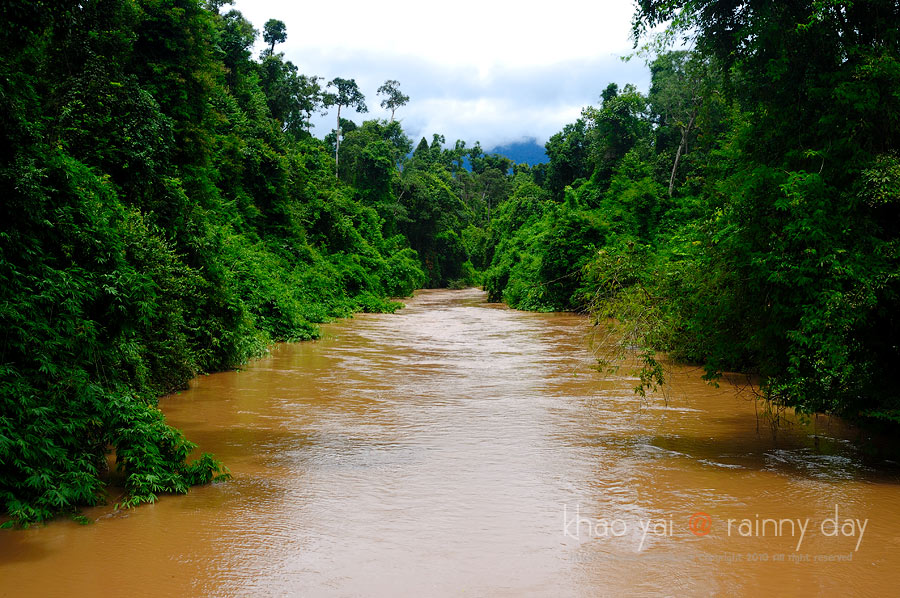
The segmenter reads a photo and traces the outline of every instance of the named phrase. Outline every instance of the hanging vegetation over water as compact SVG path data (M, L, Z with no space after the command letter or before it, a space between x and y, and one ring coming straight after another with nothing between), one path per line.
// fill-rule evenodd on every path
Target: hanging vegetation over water
M259 32L235 10L224 11L222 1L173 0L11 1L2 6L0 73L0 328L0 502L15 522L33 522L103 500L108 456L113 454L131 505L209 481L224 471L211 455L188 462L194 445L165 423L155 401L199 373L237 367L275 341L314 338L318 323L360 311L391 311L417 287L484 284L491 298L529 310L590 309L598 319L613 316L646 359L646 384L660 383L654 350L704 365L711 379L726 369L756 374L769 400L805 412L828 412L867 422L900 422L900 397L882 382L900 363L898 232L900 201L900 53L896 2L787 2L641 1L634 20L635 34L671 20L671 35L695 35L694 51L658 51L648 59L652 80L648 94L623 81L598 88L598 102L546 143L548 163L530 167L436 135L413 143L399 121L409 98L392 78L379 88L386 117L354 123L338 110L367 104L352 75L325 83L275 51L291 34L277 18L264 24L262 55L250 54ZM334 110L336 130L314 136L312 115Z
M791 407L805 413L826 412L866 422L900 422L900 395L883 381L900 365L900 270L898 237L900 218L900 29L900 6L893 1L829 2L721 2L709 0L657 1L641 1L634 21L635 35L671 20L668 36L693 36L696 50L657 54L650 63L652 84L646 97L633 87L607 86L598 107L586 107L580 119L549 140L545 201L537 190L501 209L496 252L485 282L492 296L529 309L591 309L599 317L617 317L628 343L642 347L648 386L662 381L652 350L704 365L711 379L726 369L757 375L764 397L777 407Z

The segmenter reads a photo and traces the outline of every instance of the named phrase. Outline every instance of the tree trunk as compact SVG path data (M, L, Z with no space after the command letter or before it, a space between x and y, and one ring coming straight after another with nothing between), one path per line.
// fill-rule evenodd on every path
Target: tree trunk
M668 192L669 197L673 196L674 183L679 163L684 150L686 149L687 139L696 117L696 110L691 115L688 125L682 129L682 136L681 141L677 150L673 166L670 177Z
M339 178L338 170L339 160L339 148L341 135L340 118L340 110L341 106L338 103L337 117L336 140L335 158L336 164L336 171L335 169L336 178Z

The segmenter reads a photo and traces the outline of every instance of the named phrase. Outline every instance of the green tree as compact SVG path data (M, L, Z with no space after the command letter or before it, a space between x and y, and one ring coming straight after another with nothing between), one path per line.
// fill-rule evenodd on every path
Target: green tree
M545 186L556 200L562 200L564 188L579 179L583 179L590 176L590 165L588 159L587 134L587 127L585 119L579 119L574 123L565 125L562 131L551 136L545 146L545 150L549 159Z
M432 154L428 142L424 136L420 140L415 149L414 154L414 158L426 162L430 162L432 158Z
M412 142L403 132L398 121L389 122L381 120L370 120L363 123L361 127L347 132L342 147L343 158L341 162L341 180L353 186L361 202L365 205L374 207L384 221L383 231L386 236L392 236L399 233L398 224L407 218L406 210L396 198L400 175L397 167L400 162L411 150Z
M336 77L328 83L328 88L334 88L335 92L327 96L326 105L332 105L337 106L337 121L335 149L335 160L336 168L335 173L338 177L339 156L341 137L342 133L341 128L341 119L340 114L343 107L353 108L360 113L367 113L368 109L365 103L365 98L359 89L354 79L347 79Z
M239 12L219 13L220 4L180 1L28 2L13 0L3 7L0 40L8 52L0 62L0 187L8 191L0 206L0 356L0 503L12 520L26 524L102 501L108 453L113 449L126 493L120 503L131 506L211 480L223 470L208 454L189 462L194 446L168 425L155 403L158 396L184 386L195 373L236 367L275 340L314 338L317 322L361 311L397 309L386 297L408 294L425 280L417 256L403 237L384 238L379 214L357 190L334 182L327 149L317 140L293 134L304 93L295 67L271 52L258 63L249 54L256 33ZM393 186L396 178L398 124L361 157L360 186L373 193L385 173Z
M310 134L312 126L312 114L318 112L325 114L325 105L324 92L320 83L324 78L316 76L309 76L300 74L298 84L298 95L299 109L305 116L304 120L305 122L307 134Z
M206 0L204 4L206 8L216 14L218 14L221 7L232 3L230 0Z
M269 54L263 57L259 70L260 85L265 94L271 116L280 122L283 131L296 135L303 129L304 117L302 102L303 86L297 67L289 61L284 61L281 54L277 55Z
M688 151L689 143L694 137L699 113L711 79L709 62L698 55L683 51L665 53L657 58L650 65L652 83L648 98L652 117L658 126L656 134L658 143L666 144L668 135L677 139L677 148L673 160L668 185L668 195L672 196L678 171L683 155Z
M409 97L401 92L399 88L400 83L396 80L388 80L378 88L377 93L386 97L381 102L381 107L391 111L390 122L394 120L395 111L400 107L405 106L409 101Z
M594 167L593 177L598 181L607 182L615 166L638 141L647 138L651 130L650 122L647 118L647 100L633 84L628 84L620 91L615 83L610 83L601 95L602 103L601 108L587 107L582 112L582 117L589 125L586 135L590 158Z
M286 26L284 22L276 19L269 19L265 24L263 28L263 40L270 46L267 50L268 55L274 55L274 48L276 44L285 42L287 39Z
M219 46L224 53L224 63L227 70L226 80L231 88L235 88L240 77L246 76L247 71L251 68L250 57L250 50L258 34L250 22L246 20L239 11L231 10L217 20L219 31Z

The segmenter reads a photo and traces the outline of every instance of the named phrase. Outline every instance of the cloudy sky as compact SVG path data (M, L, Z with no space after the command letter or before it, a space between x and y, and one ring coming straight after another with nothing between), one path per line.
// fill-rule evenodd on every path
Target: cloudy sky
M376 89L387 79L397 79L411 101L396 113L408 135L415 140L436 133L444 134L449 145L461 138L470 144L479 139L485 148L534 136L542 145L548 137L579 116L582 107L596 103L603 88L612 80L622 85L631 81L646 92L650 75L639 57L625 63L619 58L631 53L630 24L634 4L632 0L585 2L581 0L555 0L538 5L524 2L458 0L438 3L420 0L307 2L295 0L236 0L233 4L259 31L270 17L286 22L288 40L277 47L308 76L355 78L367 100L369 114L349 116L358 122L366 118L387 118L390 114L381 108ZM333 127L334 112L314 121L313 133L321 137Z

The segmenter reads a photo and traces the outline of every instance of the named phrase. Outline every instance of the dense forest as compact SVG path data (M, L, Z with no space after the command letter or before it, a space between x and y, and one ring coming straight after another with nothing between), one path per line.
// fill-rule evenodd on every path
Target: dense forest
M546 142L547 163L531 167L436 134L415 143L401 129L403 107L412 100L390 79L376 92L386 117L355 123L340 114L369 112L365 97L352 77L325 81L287 60L277 47L291 32L275 18L259 30L220 0L49 0L4 2L0 72L0 184L4 193L0 211L0 499L11 523L40 521L105 499L104 488L113 477L126 489L123 505L135 505L228 474L212 455L189 461L194 445L164 421L156 397L183 387L195 374L237 367L275 341L314 339L320 322L362 311L394 311L415 288L483 285L490 298L520 309L586 311L604 326L615 325L624 347L637 347L643 366L641 390L665 382L657 351L704 366L710 380L727 370L752 374L768 406L834 414L872 426L900 423L900 395L883 380L900 365L898 234L900 203L900 8L895 2L640 0L633 30L652 74L647 94L624 81L600 87L598 101ZM334 116L334 131L314 131L311 117L325 111ZM667 50L681 36L692 38L691 50ZM662 22L670 26L660 38L646 34ZM258 57L252 51L260 34L266 47Z

